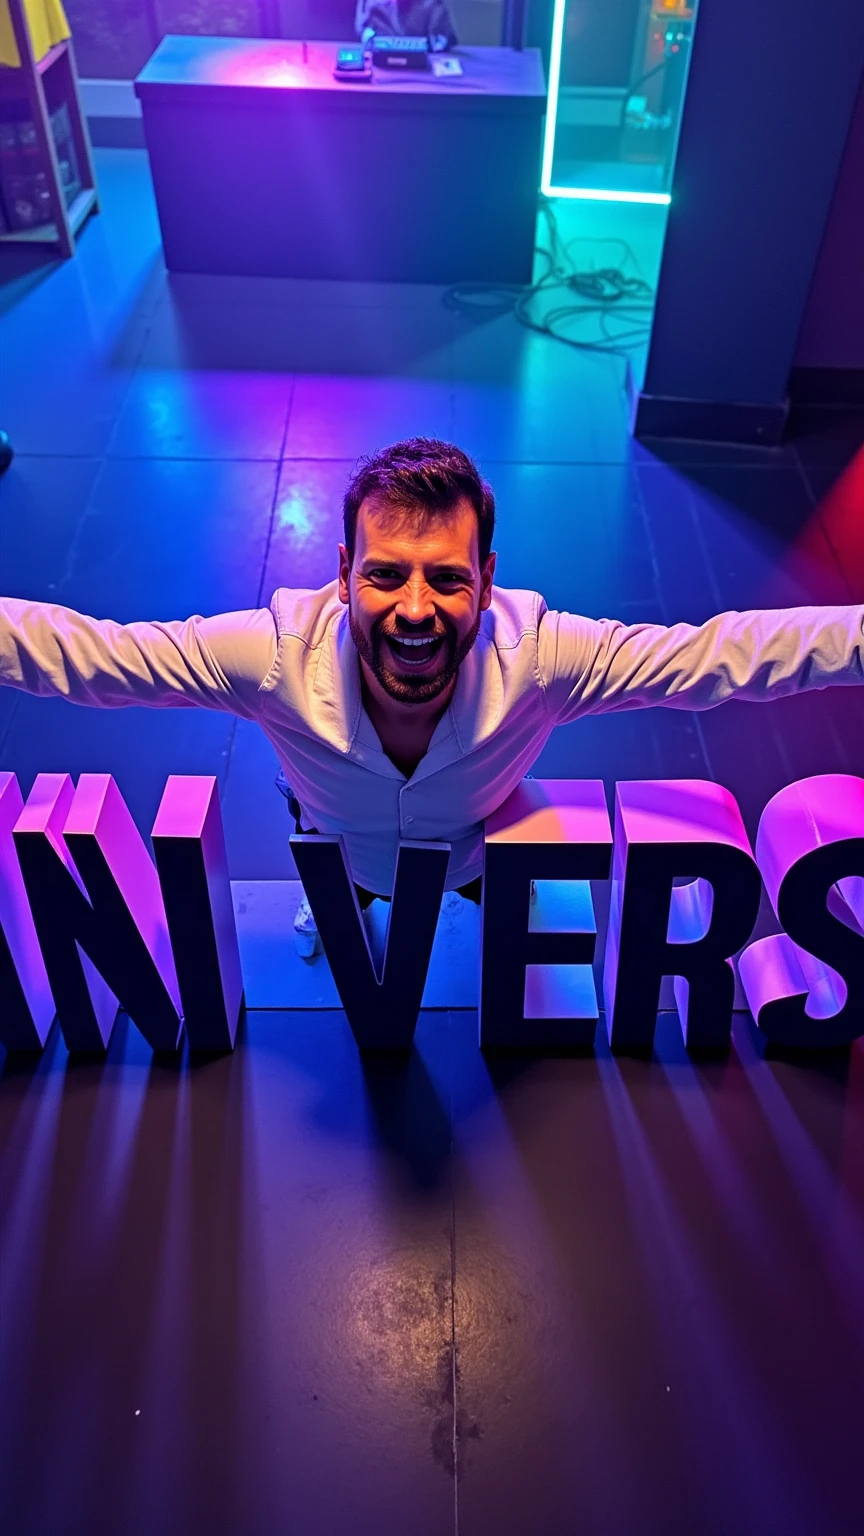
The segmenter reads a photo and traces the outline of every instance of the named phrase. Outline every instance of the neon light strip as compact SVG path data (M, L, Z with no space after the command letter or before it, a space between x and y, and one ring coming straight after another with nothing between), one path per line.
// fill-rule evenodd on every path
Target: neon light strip
M646 193L577 187L556 187L543 184L541 188L544 195L549 197L612 202L669 205L671 201L670 193Z
M557 122L564 24L567 0L555 0L553 15L546 116L541 173L541 192L546 196L612 202L668 205L671 201L669 193L645 193L586 188L573 188L557 187L552 184L552 168Z
M565 12L567 0L555 0L553 15L546 116L541 175L541 190L544 195L551 195L552 166L557 120Z

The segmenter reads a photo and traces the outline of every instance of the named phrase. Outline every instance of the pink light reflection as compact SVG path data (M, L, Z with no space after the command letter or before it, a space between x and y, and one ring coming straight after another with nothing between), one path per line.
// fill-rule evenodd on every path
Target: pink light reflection
M309 88L324 69L328 74L332 67L332 56L323 57L323 50L310 44L305 51L302 43L285 42L277 52L272 41L262 42L250 41L247 45L226 50L199 51L183 62L188 77L201 84L228 85L259 88Z

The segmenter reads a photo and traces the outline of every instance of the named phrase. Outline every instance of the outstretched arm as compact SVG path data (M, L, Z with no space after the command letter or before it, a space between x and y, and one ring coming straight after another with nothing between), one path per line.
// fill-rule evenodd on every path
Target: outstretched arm
M594 620L564 613L544 612L539 627L539 663L550 715L560 725L587 714L658 705L702 711L731 698L759 701L833 684L864 683L864 607L851 606L723 613L698 626L680 623L669 627L648 624L629 626L609 620Z
M80 704L107 707L138 705L157 707L203 706L255 719L259 705L258 692L273 663L276 651L276 627L269 609L250 610L208 618L194 617L184 621L119 623L111 620L97 620L60 606L0 598L0 682L41 696L60 696Z

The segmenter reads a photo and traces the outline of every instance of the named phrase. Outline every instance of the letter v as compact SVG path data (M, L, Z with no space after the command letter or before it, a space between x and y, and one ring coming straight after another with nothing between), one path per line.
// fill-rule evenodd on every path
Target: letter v
M411 1046L424 989L449 862L450 845L441 843L401 842L399 847L394 888L380 977L375 966L359 904L347 864L341 835L297 835L290 838L298 869L348 1022L360 1049L407 1049Z

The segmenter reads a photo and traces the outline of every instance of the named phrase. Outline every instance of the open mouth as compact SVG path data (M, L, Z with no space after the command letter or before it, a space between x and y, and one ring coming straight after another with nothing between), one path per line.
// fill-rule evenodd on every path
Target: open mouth
M401 666L415 669L419 669L431 663L437 655L443 640L442 636L411 638L388 635L384 636L392 654L399 662Z

